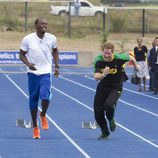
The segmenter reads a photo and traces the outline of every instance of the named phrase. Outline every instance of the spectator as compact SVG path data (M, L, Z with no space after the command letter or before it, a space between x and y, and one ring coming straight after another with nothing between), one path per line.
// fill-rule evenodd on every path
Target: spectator
M142 91L141 84L141 80L143 80L144 87L144 91L146 91L146 80L149 76L149 73L146 58L147 60L147 55L148 51L147 47L144 45L142 45L143 41L143 39L142 38L138 38L137 40L138 46L137 45L134 49L135 60L136 58L137 63L140 67L140 69L137 73L137 75L139 79L139 85L138 83L139 88L138 91Z
M149 58L148 56L149 67L151 70L151 71L153 74L154 79L153 80L154 83L153 84L155 89L154 90L154 94L157 94L158 92L158 37L156 37L154 41L154 46L150 51Z
M80 0L74 0L75 13L75 16L78 17L79 16L79 12L81 5Z
M154 91L155 87L154 82L154 73L151 68L150 63L149 65L150 61L149 63L150 54L152 51L152 50L155 46L155 41L152 42L152 47L149 51L148 53L147 60L148 61L147 64L148 62L149 75L150 76L149 81L149 90L147 91L151 92Z

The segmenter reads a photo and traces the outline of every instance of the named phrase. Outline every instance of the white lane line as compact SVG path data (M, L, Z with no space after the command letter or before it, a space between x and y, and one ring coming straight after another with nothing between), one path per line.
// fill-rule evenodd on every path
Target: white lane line
M90 158L90 157L77 143L67 134L65 134L67 133L63 131L55 121L53 121L51 117L47 115L47 117L52 124L64 135L71 144L77 148L77 150L79 150L82 155L84 155L85 158ZM8 75L4 74L7 79L22 93L27 99L29 98L27 94L12 80ZM38 108L41 112L42 109L39 107Z
M133 104L131 104L127 102L120 99L118 101L130 106L145 112L149 114L151 114L155 116L158 116L158 114L154 113L143 108L139 108L141 107L136 106ZM77 82L70 79L68 79L64 77L59 77L65 80L78 85L82 87L90 90L95 92L96 90L92 88L86 86Z
M119 99L119 101L130 106L145 112L147 113L158 117L158 114L152 112L147 110L134 105L134 104L129 103L125 101Z
M136 91L125 88L122 88L125 90L139 95L144 96L148 98L149 98L153 99L158 100L158 98L156 97L145 94L144 94L140 92L136 92Z
M155 144L149 140L136 133L129 129L118 123L117 124L117 125L124 129L126 131L137 137L147 143L155 147L156 148L158 148L158 145ZM71 96L70 96L62 91L54 87L52 87L52 88L65 96L71 99L79 104L92 111L95 111L87 105L76 99Z
M133 90L128 89L123 87L124 90L137 94L143 96L153 99L158 100L158 98L156 97L145 94L141 93L142 92L137 92ZM94 80L95 82L94 78L90 77L86 75L83 77L90 79L90 80ZM128 82L128 81L127 80L127 82Z

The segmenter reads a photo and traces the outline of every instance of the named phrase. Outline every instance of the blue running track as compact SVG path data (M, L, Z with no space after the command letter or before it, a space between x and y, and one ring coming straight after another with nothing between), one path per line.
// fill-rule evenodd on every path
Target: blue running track
M53 82L52 91L53 95L47 115L50 127L48 131L43 131L41 128L41 140L36 140L32 139L32 129L16 127L15 123L17 118L23 118L28 122L30 119L30 114L28 104L27 73L3 73L1 68L0 79L0 104L1 108L0 113L0 126L1 124L0 133L0 158L85 158L154 158L158 158L158 96L154 95L150 92L137 92L138 87L132 84L128 80L124 85L124 91L118 103L116 111L117 130L115 132L111 133L108 140L97 140L101 133L99 129L82 129L81 124L82 121L94 121L93 108L93 100L97 83L93 78L92 73L92 68L61 68L61 74L59 78L53 78ZM39 112L41 107L39 104ZM131 72L128 69L127 72Z

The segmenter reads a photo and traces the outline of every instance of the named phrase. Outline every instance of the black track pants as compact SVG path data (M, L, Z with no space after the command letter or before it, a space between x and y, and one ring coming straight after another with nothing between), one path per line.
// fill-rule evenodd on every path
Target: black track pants
M105 117L105 113L106 111L106 116L108 120L112 120L114 117L115 112L116 104L118 100L121 95L122 91L122 87L121 89L116 89L107 87L103 89L97 88L97 89L94 100L94 112L95 118L102 131L103 132L107 132L105 133L109 134L109 132L106 119Z

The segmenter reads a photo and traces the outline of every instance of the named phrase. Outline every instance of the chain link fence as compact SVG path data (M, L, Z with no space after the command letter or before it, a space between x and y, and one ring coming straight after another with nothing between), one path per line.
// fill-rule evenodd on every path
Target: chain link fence
M45 17L49 24L49 31L54 33L58 35L72 37L77 37L81 38L90 35L100 34L104 29L109 33L132 33L157 34L158 30L158 18L154 18L158 16L158 12L156 8L145 9L139 8L112 8L108 8L105 16L79 17L71 17L71 22L69 15L63 16L59 16L51 15L50 12L51 8L50 7L51 3L28 3L27 10L27 20L26 17L26 9L25 3L7 3L1 2L0 9L0 31L11 31L26 32L24 31L30 32L34 31L34 20L38 17Z

